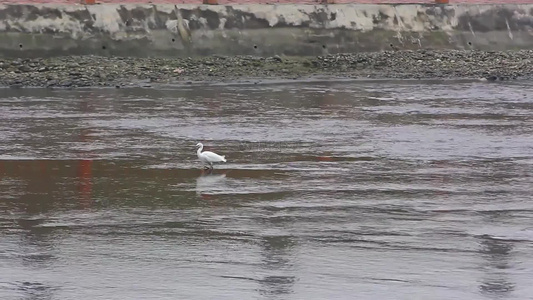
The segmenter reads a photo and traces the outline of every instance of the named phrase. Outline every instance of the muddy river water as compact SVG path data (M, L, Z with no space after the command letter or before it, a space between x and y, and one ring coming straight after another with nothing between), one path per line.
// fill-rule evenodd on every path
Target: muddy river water
M350 82L321 82L162 87L155 89L90 89L84 90L0 89L0 299L377 299L384 300L443 299L533 299L533 83L384 81ZM228 162L205 172L196 157L195 144L202 141L207 149L225 155Z

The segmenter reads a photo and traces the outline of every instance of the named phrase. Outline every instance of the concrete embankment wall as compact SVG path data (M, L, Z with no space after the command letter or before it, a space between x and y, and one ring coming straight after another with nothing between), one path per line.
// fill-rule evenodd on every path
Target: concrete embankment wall
M0 57L18 57L83 54L132 56L177 57L204 55L316 55L346 52L376 51L396 49L468 49L493 50L533 49L533 1L528 0L521 4L450 4L446 5L424 4L345 4L323 5L293 4L247 4L217 5L159 3L151 4L123 4L111 3L95 5L51 4L0 4Z

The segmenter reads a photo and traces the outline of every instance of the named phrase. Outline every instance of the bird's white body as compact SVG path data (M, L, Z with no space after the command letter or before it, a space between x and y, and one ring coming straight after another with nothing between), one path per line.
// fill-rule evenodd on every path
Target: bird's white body
M226 162L225 156L222 156L210 151L206 151L202 152L203 148L203 144L199 142L196 146L198 147L197 153L199 160L205 164L211 166L209 167L213 168L213 163Z

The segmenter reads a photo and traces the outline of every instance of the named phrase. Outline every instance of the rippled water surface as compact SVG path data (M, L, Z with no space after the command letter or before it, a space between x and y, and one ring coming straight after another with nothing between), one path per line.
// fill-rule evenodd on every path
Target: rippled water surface
M0 299L469 299L531 299L533 292L533 83L409 82L320 82L254 85L172 87L156 89L50 90L34 89L0 90ZM225 155L229 163L215 166L214 172L204 171L196 158L195 143L203 142L207 149Z

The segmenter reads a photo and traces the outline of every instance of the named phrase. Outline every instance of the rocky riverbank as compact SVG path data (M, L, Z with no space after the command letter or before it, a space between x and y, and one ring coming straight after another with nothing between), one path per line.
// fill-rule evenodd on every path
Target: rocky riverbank
M195 81L226 82L256 79L293 79L325 75L346 77L367 78L428 79L438 78L447 79L465 79L469 78L495 80L533 79L533 50L497 52L467 51L444 51L420 50L418 51L395 51L341 54L312 57L271 57L267 58L244 56L226 57L220 56L197 58L177 58L173 59L153 58L107 57L88 56L27 59L0 59L0 86L21 87L104 87L147 86L163 83L186 83Z

